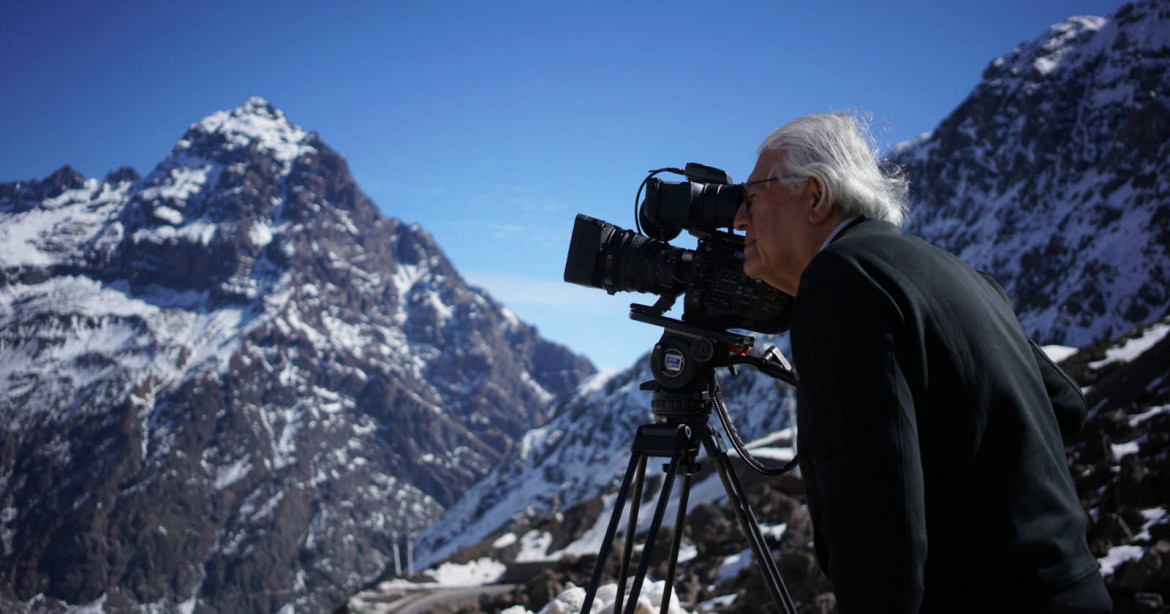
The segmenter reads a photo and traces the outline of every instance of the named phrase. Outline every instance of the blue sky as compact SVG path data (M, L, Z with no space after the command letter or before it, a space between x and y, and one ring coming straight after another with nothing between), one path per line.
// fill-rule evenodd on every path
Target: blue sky
M345 156L359 185L387 215L419 224L433 234L459 270L549 337L587 355L603 368L626 368L652 347L661 330L627 320L629 302L653 302L651 295L617 294L568 285L560 281L574 216L579 211L630 229L636 191L647 170L695 161L726 169L738 181L747 176L759 141L772 129L803 113L854 108L871 113L878 145L883 149L931 129L966 97L990 61L1072 15L1108 15L1123 4L1117 1L1053 0L919 1L661 2L192 2L4 0L0 13L0 181L39 179L66 164L97 178L122 165L146 174L167 154L189 124L258 94Z

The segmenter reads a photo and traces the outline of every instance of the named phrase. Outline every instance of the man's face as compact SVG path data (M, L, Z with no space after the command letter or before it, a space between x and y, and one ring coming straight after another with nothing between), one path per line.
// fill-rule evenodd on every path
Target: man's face
M766 149L760 156L749 178L745 202L738 211L735 220L735 228L745 231L745 251L744 272L750 277L759 279L790 295L795 296L801 274L819 245L809 251L809 231L808 206L813 199L811 181L807 182L800 192L791 192L783 182L776 180L764 181L771 177L773 165L782 154Z

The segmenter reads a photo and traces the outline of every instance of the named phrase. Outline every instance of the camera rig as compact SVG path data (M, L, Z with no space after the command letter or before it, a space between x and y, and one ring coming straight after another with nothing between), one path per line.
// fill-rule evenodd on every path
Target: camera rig
M798 378L782 355L773 347L761 357L748 355L755 338L728 329L775 333L788 329L792 297L743 274L743 238L730 231L745 190L719 169L691 163L682 171L671 168L652 171L642 185L647 194L637 214L639 230L645 228L646 236L581 214L577 215L564 274L565 281L610 292L633 291L660 295L654 306L631 304L630 319L663 327L664 332L650 356L653 379L640 387L653 393L651 406L656 422L639 427L632 445L630 461L620 487L581 611L590 611L626 502L631 502L613 612L621 611L632 554L647 458L669 457L662 488L624 612L633 613L676 477L682 479L674 535L670 548L661 614L668 611L692 477L700 469L696 458L702 447L713 462L778 612L797 613L732 466L720 435L708 422L714 408L740 457L755 470L770 475L786 472L795 465L795 458L781 469L767 469L748 454L728 415L719 390L715 368L747 364L772 377L795 385ZM689 250L668 245L684 228L698 239L697 249ZM666 183L653 177L664 170L686 175L686 182ZM681 321L664 315L682 294L686 294Z

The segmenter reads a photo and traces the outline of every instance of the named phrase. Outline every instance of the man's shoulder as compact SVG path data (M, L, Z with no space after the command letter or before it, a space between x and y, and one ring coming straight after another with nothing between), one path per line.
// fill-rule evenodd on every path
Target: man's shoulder
M863 218L845 228L823 251L838 252L848 255L853 254L860 254L880 250L886 250L900 246L915 246L919 244L928 245L920 239L912 235L904 235L896 225L884 221Z
M876 220L864 220L846 229L812 259L802 275L799 292L826 286L837 288L858 286L879 286L887 292L895 292L894 288L908 288L934 284L941 278L948 278L952 284L969 277L975 273L958 258L916 236L901 233L893 224Z
M905 242L907 238L901 234L896 226L882 221L867 219L862 219L846 228L826 246L815 255L804 272L804 276L812 280L838 279L849 276L851 271L858 272L870 267L871 263L903 249L899 245Z
M893 224L877 220L866 219L846 229L817 256L826 255L825 261L853 262L864 266L892 266L899 269L925 262L958 264L959 260L952 254L914 235L904 234Z
M893 225L866 220L847 229L816 254L802 273L796 303L801 303L801 298L808 299L823 292L829 294L832 298L822 297L822 300L838 301L842 297L858 292L869 292L884 285L888 276L884 271L890 268L883 262L890 250L885 244L901 236Z

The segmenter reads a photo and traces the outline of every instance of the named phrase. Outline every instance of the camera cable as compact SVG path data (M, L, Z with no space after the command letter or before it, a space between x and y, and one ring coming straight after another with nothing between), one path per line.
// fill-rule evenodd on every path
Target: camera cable
M717 381L712 383L713 397L717 415L735 450L748 466L755 471L766 476L776 476L789 472L797 465L798 457L794 452L793 458L781 467L775 468L766 466L750 454L730 417ZM787 361L775 348L771 348L762 358L747 356L733 358L733 364L746 364L771 377L782 380L795 386L798 380ZM793 434L793 449L795 453L795 424L792 424Z

